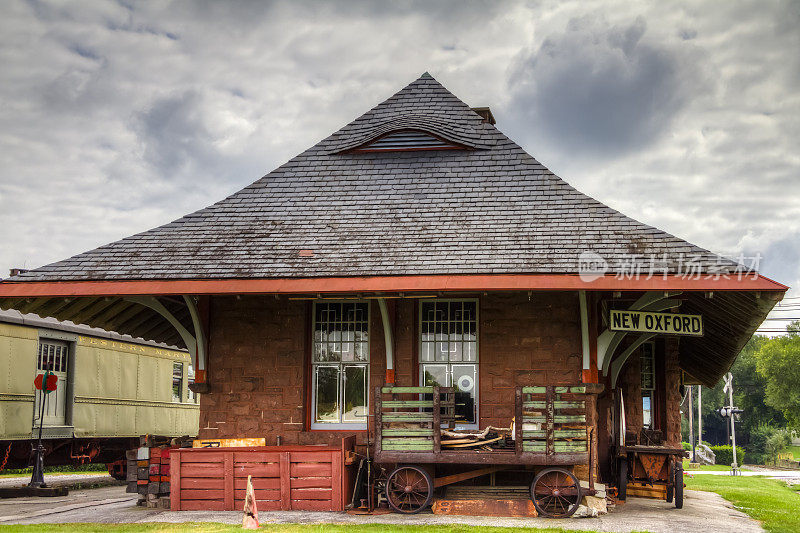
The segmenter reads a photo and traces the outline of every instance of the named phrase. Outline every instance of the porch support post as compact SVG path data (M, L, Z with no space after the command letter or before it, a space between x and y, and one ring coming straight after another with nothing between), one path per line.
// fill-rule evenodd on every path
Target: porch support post
M582 381L586 383L591 383L596 382L596 367L593 369L592 360L592 351L590 335L589 318L586 290L578 291L580 314L582 346Z
M386 370L385 381L387 385L394 385L395 381L395 372L393 362L393 347L394 345L392 329L389 317L388 309L385 298L378 298L377 300L379 305L384 333L384 341L386 353Z
M193 365L195 372L195 385L206 384L206 367L207 363L206 354L206 340L196 301L194 297L187 295L182 295L185 301L191 317L195 334L196 348L193 359Z
M205 382L205 370L206 366L205 353L205 344L203 341L202 330L200 327L199 315L195 303L190 297L184 296L191 315L195 331L195 335L188 331L174 315L154 296L125 296L125 300L147 307L155 311L165 318L176 330L181 337L192 357L193 365L196 371L196 385L203 384L192 389L195 392L208 392L208 386ZM197 380L197 374L202 375L202 381ZM198 346L198 338L202 344L202 347ZM202 359L199 354L202 348Z

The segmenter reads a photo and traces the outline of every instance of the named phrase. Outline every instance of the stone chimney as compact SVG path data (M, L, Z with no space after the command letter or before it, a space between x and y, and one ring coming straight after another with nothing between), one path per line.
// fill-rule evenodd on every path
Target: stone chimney
M473 107L472 110L483 118L483 123L488 123L492 125L496 125L496 122L491 111L489 107Z

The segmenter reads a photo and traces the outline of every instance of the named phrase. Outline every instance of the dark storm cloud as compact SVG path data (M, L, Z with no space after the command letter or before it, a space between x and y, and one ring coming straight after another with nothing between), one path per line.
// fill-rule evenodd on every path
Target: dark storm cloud
M697 72L675 51L646 41L647 23L641 16L625 25L609 25L603 18L587 16L570 20L565 30L549 34L541 45L520 54L511 70L508 84L513 98L508 106L522 113L529 123L529 132L538 138L546 138L548 143L594 156L613 157L647 146L668 130L673 121L698 87Z
M164 178L169 179L177 171L191 164L210 163L215 154L212 145L214 138L206 127L201 104L201 96L195 91L191 90L178 95L157 99L147 110L137 113L133 121L133 126L143 147L143 158L158 170Z

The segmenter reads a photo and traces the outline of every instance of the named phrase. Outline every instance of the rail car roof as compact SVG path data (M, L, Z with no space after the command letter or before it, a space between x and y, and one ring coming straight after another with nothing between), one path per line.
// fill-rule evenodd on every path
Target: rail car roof
M79 324L75 324L69 321L60 321L51 317L44 317L31 313L24 314L14 309L0 310L0 323L14 324L19 325L83 335L89 337L103 338L127 343L161 348L186 352L184 348L134 337L104 330L100 328Z

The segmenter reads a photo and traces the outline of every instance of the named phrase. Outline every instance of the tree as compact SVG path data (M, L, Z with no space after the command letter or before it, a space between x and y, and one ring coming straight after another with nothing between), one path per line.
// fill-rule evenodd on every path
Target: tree
M744 410L740 422L737 422L737 442L745 445L749 444L753 433L761 426L782 427L786 425L786 420L782 412L766 403L767 378L760 374L757 369L757 354L763 346L771 342L770 338L760 335L753 335L735 361L730 370L733 375L734 393L734 405ZM703 421L704 439L712 443L727 444L727 422L714 412L719 408L728 405L727 394L723 392L724 382L722 380L713 388L703 388Z
M800 321L794 321L787 329L787 335L771 339L760 346L755 355L757 371L766 381L765 404L781 412L790 425L800 429Z

